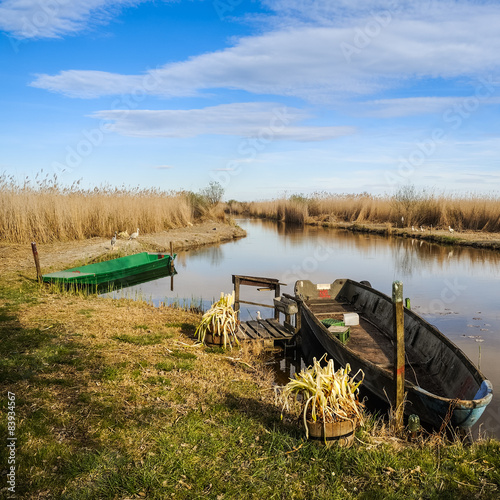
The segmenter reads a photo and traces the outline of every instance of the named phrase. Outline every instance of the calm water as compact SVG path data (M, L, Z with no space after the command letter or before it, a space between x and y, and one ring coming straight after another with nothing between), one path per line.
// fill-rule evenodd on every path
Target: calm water
M169 277L115 292L112 296L143 297L157 304L161 301L188 304L193 300L202 302L205 309L224 292L232 292L232 274L277 278L288 286L282 287L282 292L293 293L293 285L297 279L308 279L314 282L330 283L338 278L350 278L358 281L367 280L376 288L390 296L393 280L403 281L404 296L411 298L411 307L437 327L464 351L492 382L495 389L500 387L500 252L438 245L410 239L394 238L313 227L297 228L260 220L239 220L238 224L247 231L248 237L228 243L179 253L176 262L177 275L173 279L173 292ZM500 437L500 404L495 396L480 421L481 429ZM259 292L252 287L241 287L241 299L272 304L272 292ZM270 317L273 310L242 304L241 319L255 318L256 310L260 309L262 317Z

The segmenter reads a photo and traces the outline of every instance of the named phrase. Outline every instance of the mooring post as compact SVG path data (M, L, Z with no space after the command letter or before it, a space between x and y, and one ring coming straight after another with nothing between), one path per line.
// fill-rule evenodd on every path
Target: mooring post
M42 275L40 266L39 257L36 244L35 242L32 242L31 245L35 263L37 275L37 281L40 282L42 281Z
M405 351L404 328L404 316L403 293L403 283L399 281L394 281L392 287L393 315L394 334L395 338L394 347L394 372L395 394L395 412L398 426L403 425L403 409L405 372Z
M280 288L280 284L279 282L275 284L275 298L281 297L279 296L281 295ZM275 312L274 317L278 322L279 320L279 312L275 307Z
M170 265L172 271L174 268L174 254L173 247L173 243L171 240L170 245Z
M240 302L239 304L240 296L240 278L237 276L233 276L235 299L234 308L235 312L238 312L240 308Z

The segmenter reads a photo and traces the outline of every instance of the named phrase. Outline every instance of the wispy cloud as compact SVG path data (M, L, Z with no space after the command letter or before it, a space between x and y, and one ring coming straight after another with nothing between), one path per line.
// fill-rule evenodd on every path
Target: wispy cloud
M119 12L120 8L138 5L146 0L21 0L2 0L0 4L0 30L7 32L13 37L19 39L46 38L56 38L81 31L92 25L106 23Z
M113 131L125 136L138 137L155 137L184 138L210 134L249 137L256 137L265 142L276 139L309 142L326 140L354 133L355 128L344 126L301 126L293 125L310 117L308 113L300 109L288 107L275 103L236 103L198 109L182 110L104 110L93 113L93 117L111 121Z
M221 88L242 90L255 94L265 94L300 97L311 102L342 99L347 95L368 95L385 89L408 85L413 80L440 78L474 78L479 74L500 75L500 39L497 28L500 23L500 5L458 2L456 8L444 9L451 2L426 2L418 8L404 2L405 10L377 20L377 10L369 12L370 4L383 10L389 2L362 2L364 8L329 22L331 12L322 13L323 22L305 23L296 18L293 25L271 29L263 34L241 38L226 49L191 57L183 61L171 63L140 74L130 75L71 69L52 75L38 75L31 85L70 96L83 98L129 93L139 90L147 94L164 97L192 95ZM286 4L273 1L275 9ZM322 3L324 10L328 11L326 4ZM295 9L301 5L295 1Z
M362 102L357 105L360 115L385 118L390 118L421 115L438 113L463 104L464 100L469 99L471 96L455 96L451 97L414 97L402 98L382 99ZM481 104L496 105L500 104L500 98L486 97L481 99Z

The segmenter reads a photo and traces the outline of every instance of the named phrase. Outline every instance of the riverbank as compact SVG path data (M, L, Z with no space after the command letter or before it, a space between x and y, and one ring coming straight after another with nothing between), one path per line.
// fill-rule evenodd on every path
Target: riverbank
M479 231L452 231L427 227L420 228L396 227L389 223L361 223L339 222L331 222L313 218L308 218L304 223L305 225L322 227L357 232L383 235L421 240L447 245L467 246L476 248L496 250L500 250L500 233L495 233Z
M118 238L116 244L111 248L110 239L94 238L84 240L46 243L37 245L41 265L42 273L51 272L67 268L145 251L170 253L170 243L175 251L186 250L205 245L211 245L229 241L246 236L246 232L237 225L210 221L202 223L155 233L140 235L135 241L124 238ZM0 248L0 273L6 278L17 280L21 277L28 278L36 277L33 257L30 245L12 244L1 243Z
M321 226L348 230L354 232L362 232L423 240L448 245L468 246L470 247L495 250L500 250L500 233L493 233L478 231L452 231L432 228L428 227L420 229L402 228L394 227L390 224L377 224L323 223L312 220L311 225L321 225Z
M366 428L359 431L351 449L331 448L305 440L301 423L282 417L274 399L274 377L264 353L245 349L227 352L197 345L193 335L201 317L191 312L167 307L156 308L143 301L101 299L97 296L62 292L35 283L30 245L15 249L11 246L0 248L0 349L1 435L8 435L7 407L13 411L14 455L4 445L0 452L1 475L6 475L8 459L15 460L14 496L26 499L65 498L69 499L194 498L232 499L291 498L301 499L362 498L497 498L500 487L500 442L487 440L468 445L460 441L450 443L441 436L420 435L414 442L390 433L383 423L369 420ZM111 257L108 239L39 246L42 268L57 269L83 261ZM222 238L223 228L209 224L200 228L193 226L177 233L173 249L190 248ZM173 234L169 232L160 239L119 240L115 252L150 250L167 251ZM9 493L4 482L0 487L3 497ZM228 228L228 235L242 234Z

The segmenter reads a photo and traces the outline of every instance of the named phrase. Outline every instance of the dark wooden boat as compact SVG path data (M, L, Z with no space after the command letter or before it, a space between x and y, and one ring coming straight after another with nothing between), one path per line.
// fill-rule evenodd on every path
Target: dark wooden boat
M159 253L142 252L137 254L127 256L97 263L86 265L48 274L42 276L44 282L79 286L83 285L104 286L116 282L141 282L141 278L151 274L164 272L167 274L171 271L176 254L171 256L167 254Z
M347 279L339 279L330 284L315 284L306 280L296 281L295 294L301 305L301 327L303 348L306 354L314 346L318 346L339 364L344 367L349 362L354 373L360 368L366 373L363 385L368 391L382 400L393 404L394 383L393 374L394 347L393 342L393 303L388 296L374 289L366 282L360 283ZM439 429L444 422L454 427L467 429L474 425L492 399L492 385L461 350L435 327L406 307L404 312L406 357L405 374L405 390L407 394L406 413L419 415L421 421ZM358 313L359 325L349 327L349 338L329 331L325 320L341 320L345 313ZM342 327L330 329L341 331Z

